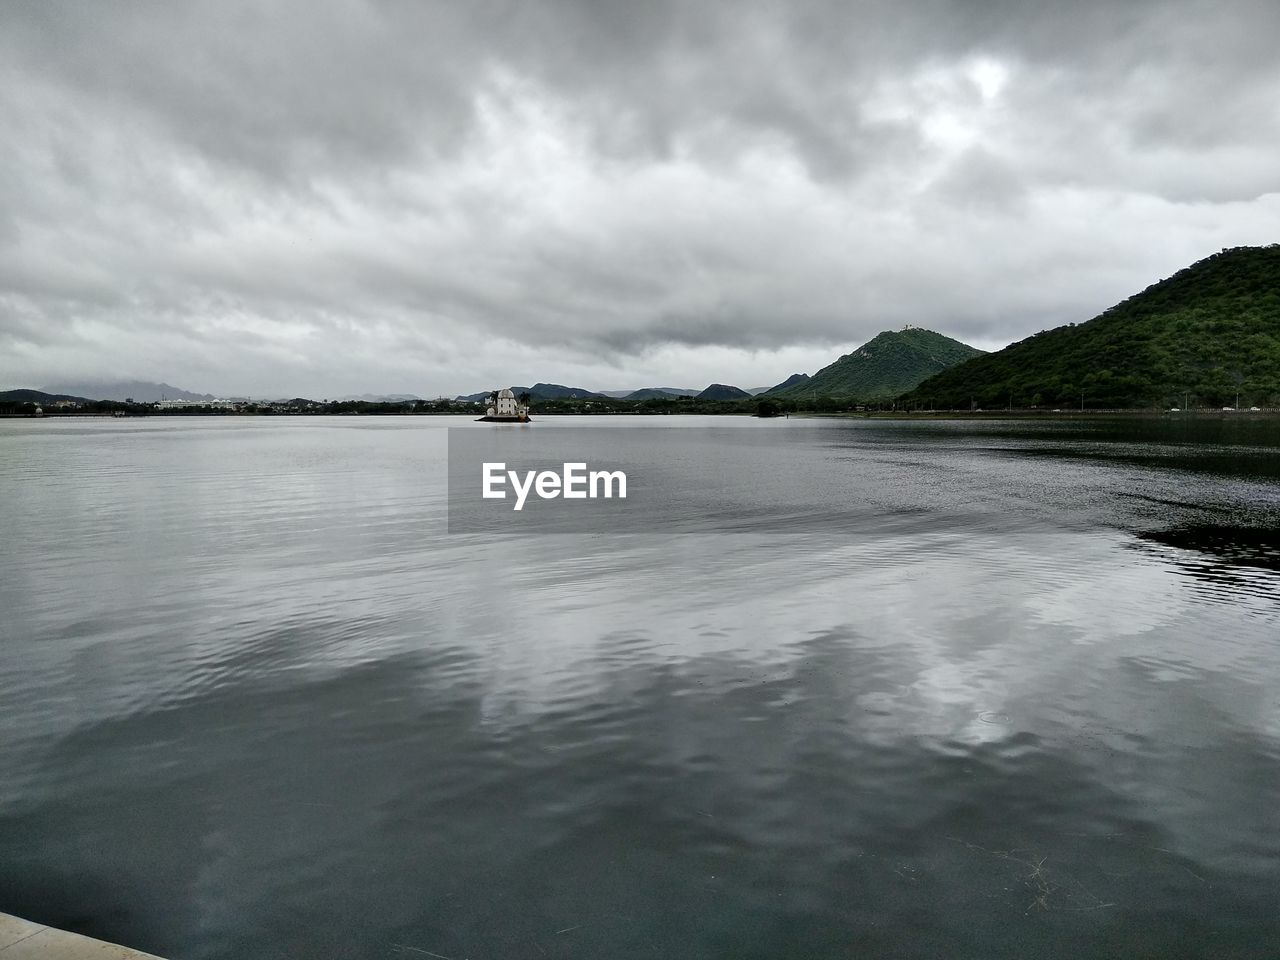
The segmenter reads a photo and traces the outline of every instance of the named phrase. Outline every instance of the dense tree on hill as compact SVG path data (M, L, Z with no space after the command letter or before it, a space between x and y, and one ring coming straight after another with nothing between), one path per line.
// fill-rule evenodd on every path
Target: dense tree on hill
M925 381L902 398L905 403L928 403L941 408L1028 406L1115 408L1168 407L1188 401L1195 407L1236 405L1272 406L1280 405L1280 244L1266 247L1229 249L1199 262L1125 300L1090 321L1042 332L997 352L976 358Z
M793 378L789 386L784 383L768 391L771 397L800 398L826 396L848 398L865 402L893 398L938 372L979 355L982 351L933 331L915 327L909 327L900 331L884 331L852 352L838 359L809 378Z
M810 380L809 375L802 373L795 373L782 382L763 392L767 395L781 393L806 382Z
M735 386L715 383L709 386L696 396L700 400L723 401L735 401L748 399L751 395L747 392Z

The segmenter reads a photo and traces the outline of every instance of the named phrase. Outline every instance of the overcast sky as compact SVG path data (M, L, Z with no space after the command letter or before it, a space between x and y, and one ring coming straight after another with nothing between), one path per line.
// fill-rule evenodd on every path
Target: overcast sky
M359 0L71 3L7 0L0 16L0 387L37 386L74 378L141 378L219 394L331 396L354 391L451 394L543 380L601 389L728 382L755 387L814 370L883 329L919 324L989 349L1064 322L1080 321L1223 246L1280 242L1280 3L1270 0L1012 2L1008 0L587 0L426 2Z

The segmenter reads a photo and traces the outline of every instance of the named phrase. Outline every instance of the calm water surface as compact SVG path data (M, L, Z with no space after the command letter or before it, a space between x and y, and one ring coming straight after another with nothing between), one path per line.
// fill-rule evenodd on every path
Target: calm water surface
M656 420L655 458L696 455L737 482L730 500L678 533L497 536L446 534L445 429L466 422L436 418L0 421L0 909L183 960L205 958L1269 957L1280 955L1280 437L1275 421L953 422ZM523 429L643 428L654 421L563 418ZM610 431L595 430L595 453L607 461Z

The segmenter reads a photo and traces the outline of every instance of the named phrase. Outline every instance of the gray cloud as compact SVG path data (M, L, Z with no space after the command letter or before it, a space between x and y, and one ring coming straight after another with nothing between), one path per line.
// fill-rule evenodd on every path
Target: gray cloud
M409 2L86 4L18 1L0 8L0 380L27 386L72 375L135 375L228 392L462 391L493 380L555 379L606 388L680 379L764 382L823 362L886 327L916 322L991 347L1094 312L1222 246L1280 240L1280 67L1270 43L1280 32L1280 7L1262 0L1033 3L993 0L729 2Z

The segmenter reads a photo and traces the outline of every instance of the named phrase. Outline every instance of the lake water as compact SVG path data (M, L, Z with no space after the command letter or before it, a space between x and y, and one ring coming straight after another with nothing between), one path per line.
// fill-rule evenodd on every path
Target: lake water
M1275 421L1241 419L1025 422L562 418L511 431L512 443L566 441L575 426L602 462L644 430L654 465L684 463L731 481L719 503L674 490L643 533L449 533L445 461L450 418L0 420L0 909L179 959L267 958L1267 957L1280 954L1280 432Z

